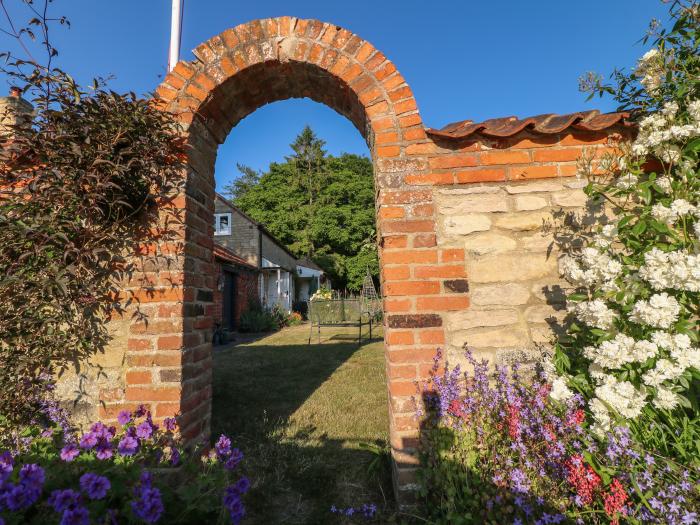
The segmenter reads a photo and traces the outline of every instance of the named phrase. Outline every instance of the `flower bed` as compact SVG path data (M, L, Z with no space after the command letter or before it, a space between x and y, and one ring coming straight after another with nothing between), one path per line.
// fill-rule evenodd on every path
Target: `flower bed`
M487 361L478 361L467 351L467 358L474 370L473 376L448 366L440 373L442 357L438 351L429 383L423 385L424 419L422 437L423 467L421 471L422 491L431 518L442 524L490 523L496 524L599 523L666 523L688 525L698 522L700 505L699 469L681 465L669 458L645 449L631 435L627 427L619 426L610 430L602 442L592 433L583 410L584 398L576 394L563 403L552 399L552 387L543 373L534 378L522 378L516 365L511 370L499 366L493 378Z
M208 454L201 454L201 448L184 449L178 439L176 419L166 418L161 426L154 422L149 411L141 407L133 413L124 411L118 415L119 427L107 426L99 422L93 424L87 432L79 434L71 429L64 412L51 402L44 402L45 414L49 417L50 425L31 425L14 437L11 449L0 452L0 525L32 523L38 524L85 525L92 523L239 523L245 514L242 498L249 488L248 479L234 474L242 458L241 451L232 447L229 439L222 435Z

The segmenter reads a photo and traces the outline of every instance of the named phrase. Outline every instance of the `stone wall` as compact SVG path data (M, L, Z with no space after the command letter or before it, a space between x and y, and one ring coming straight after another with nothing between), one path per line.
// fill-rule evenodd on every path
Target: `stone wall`
M215 202L215 213L230 213L232 221L231 228L231 235L219 235L215 236L215 241L245 260L250 264L259 268L260 262L260 233L258 225L250 218L217 194Z
M479 357L488 358L491 362L536 359L550 342L561 321L565 301L558 275L558 251L553 232L563 213L580 213L588 199L581 188L585 183L574 178L504 183L493 183L435 189L433 197L438 217L438 248L464 248L466 253L466 272L468 276L470 305L468 309L448 313L445 317L447 351L451 363L462 361L465 343Z

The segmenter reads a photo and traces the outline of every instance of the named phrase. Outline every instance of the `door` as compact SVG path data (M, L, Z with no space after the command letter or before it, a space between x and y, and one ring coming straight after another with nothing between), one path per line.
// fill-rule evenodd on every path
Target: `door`
M222 328L229 330L232 330L235 326L235 311L234 313L235 305L235 276L233 273L225 271L224 274L223 302L222 317Z

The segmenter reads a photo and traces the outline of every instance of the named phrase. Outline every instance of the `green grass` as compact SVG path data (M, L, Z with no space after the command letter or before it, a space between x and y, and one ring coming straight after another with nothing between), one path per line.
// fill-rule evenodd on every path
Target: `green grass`
M355 329L323 328L323 344L307 344L309 330L307 325L287 329L254 342L216 350L214 356L214 395L212 427L213 436L226 432L245 454L244 468L252 483L252 489L246 501L249 524L298 524L353 523L329 513L331 505L342 507L374 502L383 512L376 522L386 523L394 510L388 455L388 417L383 342L378 338L358 348Z

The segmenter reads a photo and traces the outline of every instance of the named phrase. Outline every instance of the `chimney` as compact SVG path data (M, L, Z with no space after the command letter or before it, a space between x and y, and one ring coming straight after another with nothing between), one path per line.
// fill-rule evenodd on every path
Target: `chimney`
M34 108L33 105L22 97L22 90L18 87L12 86L9 91L9 96L5 97L0 97L0 139L5 140L12 139L18 126L25 125L31 122Z

